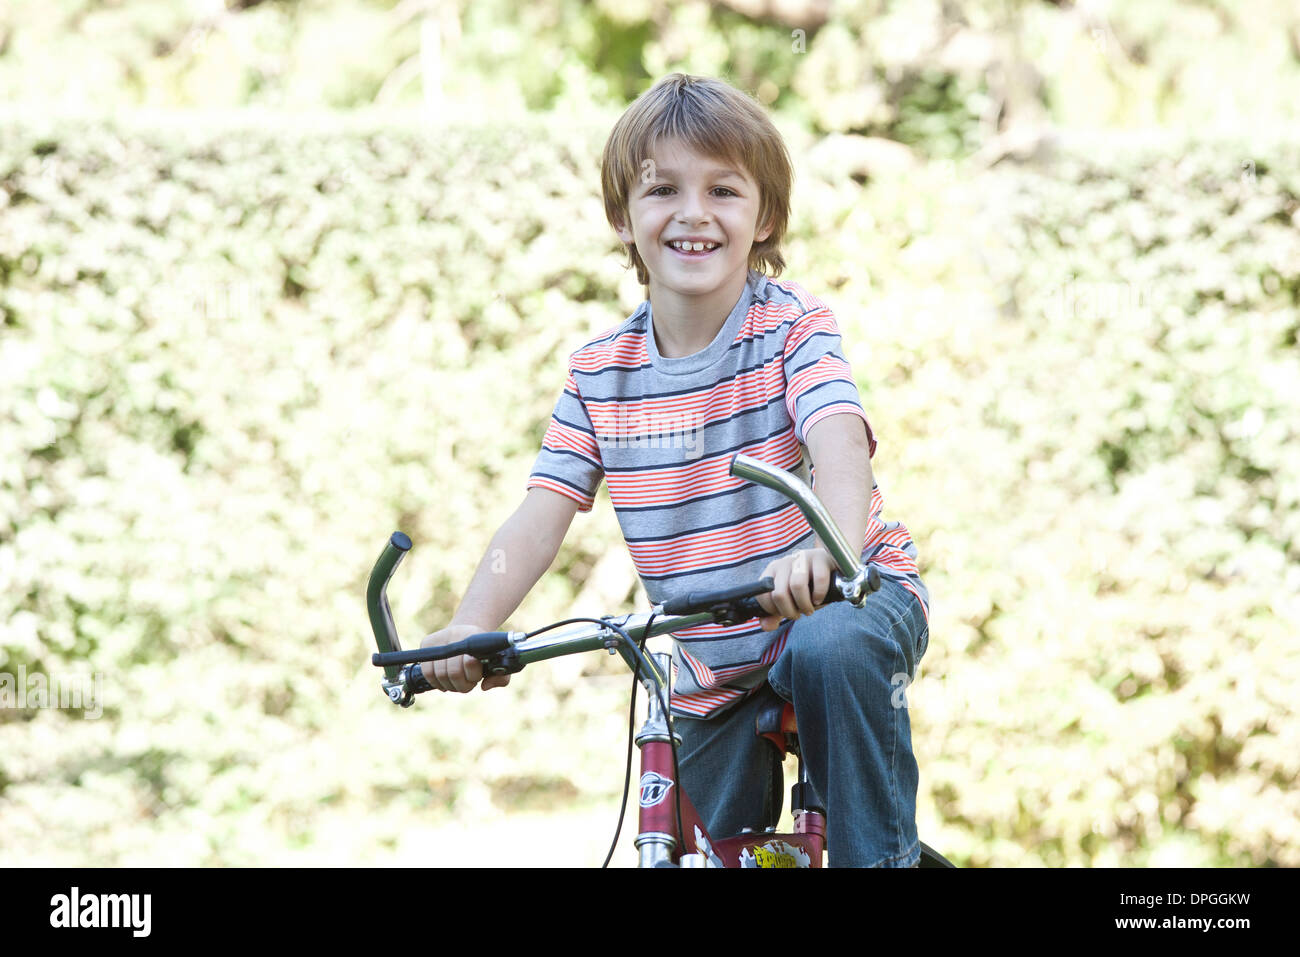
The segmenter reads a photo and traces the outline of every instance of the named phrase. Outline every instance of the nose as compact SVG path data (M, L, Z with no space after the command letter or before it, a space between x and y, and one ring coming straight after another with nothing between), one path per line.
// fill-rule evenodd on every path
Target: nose
M680 200L676 216L679 221L685 223L699 223L705 221L710 217L703 197L693 190L684 190L679 192Z

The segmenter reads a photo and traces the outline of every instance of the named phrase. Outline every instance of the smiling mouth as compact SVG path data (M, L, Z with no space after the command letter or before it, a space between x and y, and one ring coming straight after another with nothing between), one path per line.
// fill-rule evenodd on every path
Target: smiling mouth
M684 241L673 241L665 244L681 254L693 257L702 257L720 248L721 243Z

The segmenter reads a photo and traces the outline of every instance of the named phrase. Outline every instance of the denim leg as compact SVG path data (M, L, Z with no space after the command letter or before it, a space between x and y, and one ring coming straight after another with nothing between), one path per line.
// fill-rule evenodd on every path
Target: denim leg
M673 724L682 737L678 760L682 784L713 839L718 840L738 834L744 826L759 830L774 822L779 812L773 808L772 794L781 788L782 768L775 748L755 732L756 712L765 699L763 695L751 695L717 718L701 719L677 716Z
M767 677L776 692L794 703L802 752L811 783L826 807L829 866L911 867L920 858L915 818L918 769L912 750L909 719L903 692L928 644L928 628L919 601L903 586L887 578L860 610L842 602L827 606L793 624L788 644Z

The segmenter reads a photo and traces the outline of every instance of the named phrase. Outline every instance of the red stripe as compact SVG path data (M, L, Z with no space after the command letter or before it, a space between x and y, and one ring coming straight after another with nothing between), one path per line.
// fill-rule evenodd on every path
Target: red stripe
M787 357L794 355L800 345L814 335L820 333L829 333L839 336L839 330L832 314L824 307L816 311L804 314L791 330L787 337L784 351Z
M792 543L807 535L810 530L808 523L795 505L791 504L776 513L759 517L724 528L676 536L664 541L629 543L629 549L638 569L647 574L655 575L669 573L679 568L688 570L733 563L780 547L777 542Z
M526 484L526 488L538 487L548 489L578 502L582 511L589 511L594 503L594 497L581 496L570 487L546 478L532 475Z
M795 322L807 311L791 304L755 303L750 309L735 342L759 333L766 333Z
M929 622L928 606L922 598L918 590L910 582L904 581L898 582L913 594L917 599L923 610L923 614L928 628Z
M781 393L783 374L779 363L773 362L738 376L695 391L667 397L635 399L585 400L585 406L594 429L599 436L617 437L679 430L683 428L696 429L766 405L772 396Z
M735 693L704 696L695 694L689 695L673 695L671 706L677 710L700 717L708 717L722 706L741 697L744 692L736 691Z
M839 414L852 414L867 422L865 414L858 405L846 402L827 406L807 418L803 426L803 432L805 439L814 425L828 417ZM875 441L872 437L869 446L869 459L874 453ZM869 423L867 423L868 433L869 434Z
M565 425L552 418L543 438L542 446L554 449L567 449L583 455L599 468L601 463L599 447L595 439L589 434Z
M615 507L677 504L686 499L739 488L746 484L745 480L729 475L729 469L732 453L658 469L606 473L606 480ZM784 469L793 468L803 457L792 429L762 443L744 450L746 454Z
M853 380L851 370L847 363L833 356L827 355L812 365L801 370L789 379L786 392L787 409L793 410L797 399L805 392L818 385L834 381L844 381L856 385ZM791 410L791 419L796 418Z
M571 361L572 368L585 372L596 372L610 365L639 366L648 361L644 332L637 330L630 330L611 342L594 342L583 347L573 354Z
M810 293L799 284L789 280L784 281L768 280L795 298L802 308L803 314L815 310L827 308L826 303L819 298Z

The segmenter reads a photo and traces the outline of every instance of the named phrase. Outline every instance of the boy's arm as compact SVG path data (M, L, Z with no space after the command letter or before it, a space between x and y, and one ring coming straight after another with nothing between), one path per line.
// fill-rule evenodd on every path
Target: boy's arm
M868 523L874 478L871 468L865 421L857 415L845 413L830 416L815 423L807 433L807 445L816 473L816 494L826 507L856 554L861 551Z
M504 522L491 541L451 622L444 629L424 637L421 647L447 644L474 633L496 630L515 609L555 558L579 505L575 500L543 488L531 488L518 509ZM461 692L470 691L482 678L481 664L472 657L462 656L456 659L425 663L422 669L433 688ZM483 682L484 690L509 684L509 675L490 677Z
M857 415L846 413L829 416L815 423L807 433L807 445L816 473L816 493L854 551L860 551L868 523L874 478L871 470L868 439L864 420ZM823 543L820 549L801 551L771 563L763 574L774 578L774 590L758 602L776 614L762 619L765 630L776 628L782 618L797 619L803 614L811 614L828 592L831 573L836 567Z

